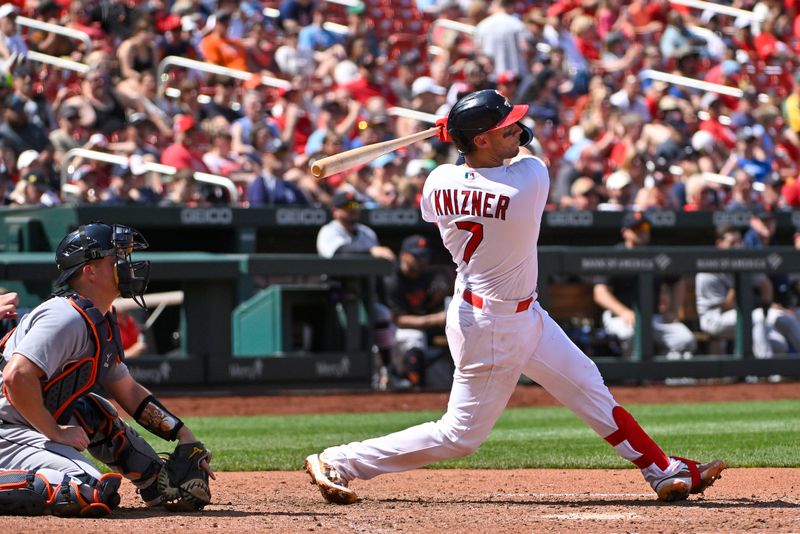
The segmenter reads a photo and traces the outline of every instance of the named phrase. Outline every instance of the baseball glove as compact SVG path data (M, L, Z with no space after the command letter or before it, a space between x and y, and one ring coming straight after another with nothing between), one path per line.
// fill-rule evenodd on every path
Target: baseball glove
M201 460L211 461L211 454L200 441L191 443L178 444L174 450L165 461L159 473L157 481L159 492L163 495L165 507L171 511L183 512L200 510L210 503L211 497L209 485L209 474L200 466Z

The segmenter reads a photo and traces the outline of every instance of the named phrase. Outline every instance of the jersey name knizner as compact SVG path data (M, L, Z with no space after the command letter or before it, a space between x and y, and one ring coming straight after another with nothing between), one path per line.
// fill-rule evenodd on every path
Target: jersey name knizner
M433 193L433 206L437 216L456 215L468 215L505 220L511 197L504 195L499 195L486 191L458 189L435 189Z

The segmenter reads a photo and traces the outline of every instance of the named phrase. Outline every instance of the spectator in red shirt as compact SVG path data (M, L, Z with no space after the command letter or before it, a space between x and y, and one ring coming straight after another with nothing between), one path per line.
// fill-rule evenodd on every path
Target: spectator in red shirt
M800 208L800 179L795 178L786 181L781 190L781 196L788 207L795 209Z
M371 98L377 96L384 97L391 106L396 105L397 101L396 97L388 85L382 85L376 76L382 67L370 56L359 59L358 66L358 76L344 85L350 92L355 99L364 104Z
M600 56L597 44L600 41L595 28L595 22L593 18L587 15L580 15L575 18L570 26L570 32L572 33L575 44L581 54L589 64L600 60Z
M280 114L276 114L274 119L281 132L281 141L296 153L301 154L305 152L305 147L309 137L314 130L303 100L303 95L301 91L293 87L282 92L280 101L273 111L280 110Z
M706 73L705 81L718 84L734 87L739 87L739 74L741 70L741 66L736 60L728 59L713 67ZM739 98L726 95L717 95L730 110L735 110L739 104Z
M736 147L736 137L732 130L721 123L719 119L721 112L723 102L719 95L710 92L705 95L703 99L709 118L700 123L699 128L701 130L707 131L713 135L716 140L724 144L727 148L732 149Z
M207 168L199 154L193 150L197 145L197 127L194 118L189 115L177 115L174 122L175 138L174 143L167 147L162 154L161 159L162 164L173 166L177 169L191 169L195 171L209 172Z

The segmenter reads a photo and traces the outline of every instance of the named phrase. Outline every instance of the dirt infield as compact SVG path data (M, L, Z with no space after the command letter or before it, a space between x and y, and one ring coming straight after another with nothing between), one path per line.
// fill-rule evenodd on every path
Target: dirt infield
M348 507L326 505L303 472L221 473L212 487L214 502L199 514L174 514L143 509L129 482L123 484L123 506L108 519L0 518L4 534L15 532L53 533L118 531L126 534L195 533L311 532L559 532L580 533L641 532L800 532L800 469L730 469L705 495L695 496L685 503L659 504L636 470L558 470L495 471L423 470L354 483L363 501ZM353 412L365 407L365 395L324 396L318 395L218 398L166 398L165 403L181 415L226 415L233 414ZM800 398L800 384L779 384L685 387L611 388L621 403L716 401L783 398ZM371 410L444 409L447 394L368 394ZM556 403L538 387L519 387L511 401L512 406L549 405Z

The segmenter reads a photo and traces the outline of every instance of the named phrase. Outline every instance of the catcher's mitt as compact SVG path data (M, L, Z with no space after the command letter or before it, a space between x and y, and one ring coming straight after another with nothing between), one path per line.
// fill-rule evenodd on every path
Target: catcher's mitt
M178 444L166 460L159 473L157 481L159 492L163 495L165 507L171 511L193 511L200 510L210 502L211 498L208 473L200 465L201 460L211 461L211 454L201 442Z

